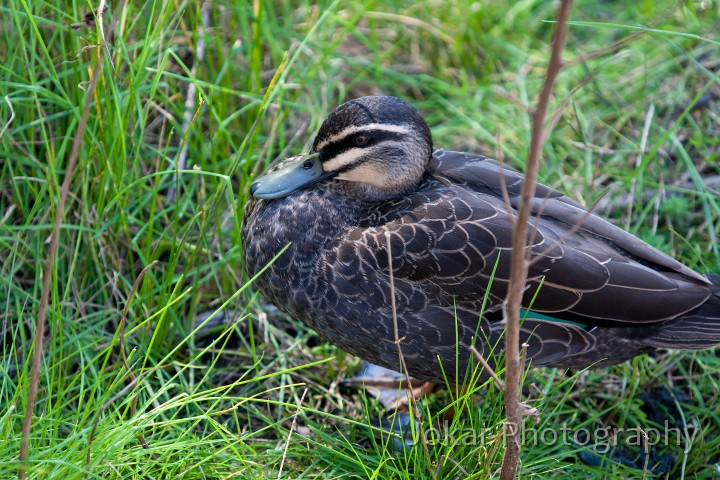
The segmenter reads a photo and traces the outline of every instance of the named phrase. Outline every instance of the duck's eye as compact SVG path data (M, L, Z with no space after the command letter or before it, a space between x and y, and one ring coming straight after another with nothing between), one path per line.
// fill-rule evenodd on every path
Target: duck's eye
M304 162L302 166L302 169L307 170L312 168L313 166L313 161L309 160L308 160Z
M362 135L358 135L353 140L356 145L360 146L365 145L368 141L369 140L367 136Z

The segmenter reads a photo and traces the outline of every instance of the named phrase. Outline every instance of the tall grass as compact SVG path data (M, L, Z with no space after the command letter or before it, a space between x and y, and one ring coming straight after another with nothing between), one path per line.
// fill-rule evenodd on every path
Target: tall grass
M324 116L343 99L364 94L394 94L414 102L432 125L436 146L486 153L522 168L530 135L528 110L542 83L554 4L532 0L508 6L489 2L289 2L215 2L204 17L202 4L182 1L118 2L105 15L107 58L98 26L82 20L95 6L88 3L9 0L0 7L0 324L3 344L0 372L0 479L16 476L21 429L28 397L33 341L53 222L84 105L90 104L52 270L46 339L26 465L30 478L241 478L284 477L485 478L498 469L502 455L502 402L493 385L479 382L458 399L442 390L418 403L427 440L399 453L367 427L385 416L380 405L360 391L341 389L340 381L359 364L258 298L243 273L240 227L250 179L278 156L305 151ZM718 6L710 3L624 3L584 0L574 6L568 45L553 107L555 128L545 148L541 178L589 206L593 205L646 240L700 271L720 273L718 187L704 184L720 176L719 49L711 40L720 26ZM525 383L530 402L539 412L537 431L654 427L642 396L655 386L671 386L689 396L681 411L668 413L676 422L696 425L694 437L651 449L676 460L671 475L712 479L720 453L717 357L711 352L658 354L605 370L574 375L554 370L530 370ZM616 462L589 468L577 454L593 449L572 438L568 442L528 441L523 453L523 477L637 477L643 473ZM86 94L94 70L101 69L93 96Z

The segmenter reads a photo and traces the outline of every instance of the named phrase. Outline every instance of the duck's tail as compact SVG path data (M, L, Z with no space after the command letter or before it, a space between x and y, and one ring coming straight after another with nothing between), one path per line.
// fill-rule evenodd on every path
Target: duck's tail
M715 288L711 287L713 293L706 302L695 309L681 316L655 327L656 332L645 340L647 345L660 348L696 350L710 348L720 344L720 275L706 275Z

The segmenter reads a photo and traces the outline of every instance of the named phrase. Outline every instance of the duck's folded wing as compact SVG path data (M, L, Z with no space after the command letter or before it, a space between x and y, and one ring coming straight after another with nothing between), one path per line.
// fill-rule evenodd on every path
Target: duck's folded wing
M531 210L534 215L553 219L567 227L582 230L602 239L615 247L623 250L625 254L654 266L676 271L706 284L710 284L707 278L660 251L626 231L595 215L591 215L584 207L558 191L536 181L536 189L534 197L531 201ZM479 155L438 149L434 153L430 168L432 172L453 184L464 185L475 191L506 199L515 210L519 207L521 191L524 175L516 170L495 160Z
M532 219L528 241L531 259L523 306L534 311L548 313L554 318L570 320L589 325L649 324L673 318L702 304L711 294L701 275L687 269L692 275L666 261L666 257L631 235L592 215L577 213L581 208L558 194L551 197L536 206L537 213ZM490 293L491 305L499 305L505 297L510 273L511 238L517 211L499 195L465 184L441 183L438 187L423 190L402 200L402 204L393 206L402 215L373 227L353 229L332 247L333 268L341 270L347 265L354 265L347 272L366 279L378 270L387 275L391 267L396 278L416 285L429 302L442 303L475 304L481 301L487 289Z

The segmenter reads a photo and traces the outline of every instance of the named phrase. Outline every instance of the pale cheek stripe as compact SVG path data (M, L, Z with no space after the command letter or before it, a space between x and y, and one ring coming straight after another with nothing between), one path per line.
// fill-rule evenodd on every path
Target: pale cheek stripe
M335 171L339 170L345 166L354 162L359 158L370 152L373 149L352 148L336 156L330 160L323 163L323 170L327 172Z
M387 140L368 148L364 148L354 147L339 154L333 158L323 163L323 170L326 172L337 171L353 163L363 156L371 156L375 150L381 147L385 148L389 145L398 145L405 146L407 143Z
M341 140L350 135L367 130L374 130L385 131L395 133L409 134L413 132L408 126L374 123L358 126L351 126L346 128L340 132L325 139L316 146L316 150L320 150L327 145Z

